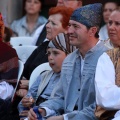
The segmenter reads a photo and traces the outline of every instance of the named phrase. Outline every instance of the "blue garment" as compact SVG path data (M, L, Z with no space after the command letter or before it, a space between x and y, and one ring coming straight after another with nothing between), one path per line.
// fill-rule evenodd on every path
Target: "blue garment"
M52 93L52 97L48 100L41 104L40 103L40 107L47 107L52 110L54 110L57 114L61 114L61 111L65 113L68 120L97 120L97 119L94 114L95 109L96 105L95 98L95 88L94 83L96 67L99 56L105 51L108 49L103 45L105 43L101 42L95 46L87 52L84 58L84 64L82 72L82 74L80 74L81 72L81 67L80 62L81 64L81 59L80 54L78 49L66 57L63 63L62 68L60 80L58 86L57 85ZM78 109L75 109L75 108L77 104Z
M27 23L26 16L22 17L21 19L13 21L13 22L10 27L11 27L11 28L16 35L19 36L33 36L37 28L42 25L46 23L47 21L47 19L45 17L41 16L39 17L37 21L35 26L34 27L33 31L30 33L29 31L29 27L28 29Z
M53 91L53 90L55 86L58 82L60 77L60 73L55 73L51 70L52 71L47 71L39 75L38 77L29 90L26 96L33 97L35 101L36 100L37 102L37 99L40 95L42 98L49 99L50 96L52 91ZM22 111L26 109L27 109L29 108L25 108L22 104L21 101L18 105L18 109L20 114L21 112ZM39 92L39 87L41 88ZM40 93L38 97L38 92ZM33 107L35 105L34 103Z
M54 87L55 87L58 82L60 77L60 73L56 74L57 73L53 73L52 77L51 77L47 86L44 90L40 96L43 98L48 99L49 99L50 96L52 92Z

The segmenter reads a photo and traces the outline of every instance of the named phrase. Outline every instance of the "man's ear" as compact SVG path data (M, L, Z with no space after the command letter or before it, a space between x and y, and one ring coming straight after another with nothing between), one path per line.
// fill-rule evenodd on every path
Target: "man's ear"
M90 36L94 36L98 30L98 28L96 27L91 27L90 30Z

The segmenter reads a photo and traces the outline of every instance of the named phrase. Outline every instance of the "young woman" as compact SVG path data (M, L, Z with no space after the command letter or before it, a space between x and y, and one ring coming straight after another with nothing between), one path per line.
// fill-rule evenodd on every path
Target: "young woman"
M20 19L18 20L13 21L13 23L11 25L11 29L13 30L14 34L14 36L33 36L34 33L37 28L43 24L47 22L47 19L39 14L41 10L42 4L41 0L26 0L25 3L25 7L26 15Z

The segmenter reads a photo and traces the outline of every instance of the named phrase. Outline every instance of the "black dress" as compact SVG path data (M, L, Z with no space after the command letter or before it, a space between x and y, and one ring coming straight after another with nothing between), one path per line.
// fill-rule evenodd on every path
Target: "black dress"
M27 79L29 80L31 74L34 69L39 65L43 63L48 62L48 56L46 54L46 50L48 46L49 42L50 41L42 42L45 40L46 36L46 28L45 25L41 33L38 38L37 43L36 41L36 45L38 45L38 48L36 48L27 60L24 66L23 76Z

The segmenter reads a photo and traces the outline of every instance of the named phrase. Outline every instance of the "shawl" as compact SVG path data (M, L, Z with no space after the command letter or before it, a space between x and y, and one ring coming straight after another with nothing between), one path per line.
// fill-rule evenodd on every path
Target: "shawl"
M6 44L1 41L0 42L0 82L5 81L11 84L15 87L17 81L18 73L18 57L16 51L12 48Z

